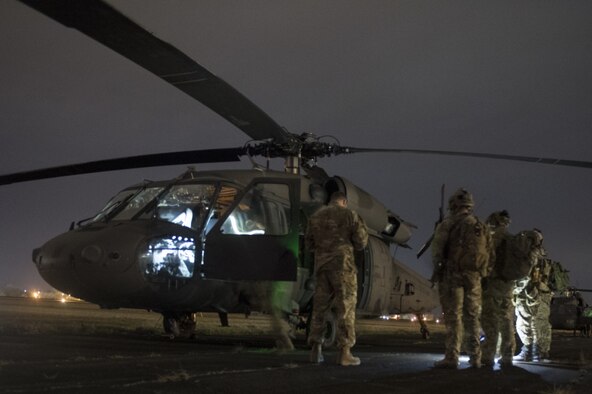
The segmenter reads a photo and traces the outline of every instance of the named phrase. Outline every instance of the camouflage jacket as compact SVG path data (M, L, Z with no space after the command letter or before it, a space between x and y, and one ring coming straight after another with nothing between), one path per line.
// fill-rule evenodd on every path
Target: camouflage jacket
M495 258L495 251L490 231L476 216L469 212L463 211L447 216L436 228L431 246L432 250L432 259L436 269L439 270L443 269L447 272L479 272L482 277L488 276L492 268L491 263ZM471 248L463 244L464 240L460 235L473 229L478 227L483 235L483 241L484 245L479 245L479 250L471 250ZM443 263L444 267L440 267Z
M315 271L317 271L323 266L332 262L341 266L333 267L337 269L355 269L354 260L354 250L363 250L367 244L368 238L368 233L367 228L362 218L355 211L333 204L320 209L309 218L305 240L305 245L308 250L313 252L315 256Z
M495 251L495 255L490 263L491 269L492 269L489 278L484 279L483 286L484 296L491 296L499 298L506 298L511 299L515 285L515 280L508 280L503 277L502 272L505 261L505 255L504 250L506 241L511 235L505 226L501 226L492 229L492 234L493 246Z
M545 294L552 294L552 291L549 285L550 275L551 277L553 268L550 260L540 256L536 263L532 268L529 276L520 281L517 281L517 285L514 292L517 297L520 297L533 299Z
M511 236L506 227L501 226L493 229L492 237L494 250L495 250L495 258L492 259L491 263L492 267L491 278L497 279L501 281L512 282L507 280L503 278L502 272L505 262L505 244ZM510 264L512 262L507 262Z

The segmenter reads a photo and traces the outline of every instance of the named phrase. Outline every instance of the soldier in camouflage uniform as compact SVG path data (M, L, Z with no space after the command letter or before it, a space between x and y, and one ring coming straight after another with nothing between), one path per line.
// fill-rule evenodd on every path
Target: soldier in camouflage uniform
M249 285L241 291L250 310L251 308L265 312L269 314L271 318L271 330L275 338L276 349L281 353L294 350L291 329L286 317L290 309L291 303L290 290L291 286L290 282L276 281L257 281L249 283Z
M533 361L544 361L550 359L550 350L552 338L552 327L550 321L550 306L553 296L553 292L549 285L549 280L552 268L550 259L542 259L539 271L539 277L538 290L540 303L535 318L535 327L537 334L533 350Z
M514 292L516 309L516 330L523 345L519 354L513 358L517 361L532 361L537 362L543 359L548 359L551 341L550 304L553 293L549 287L549 279L552 267L549 260L544 257L545 253L542 244L542 233L540 239L540 255L536 263L532 268L529 276L519 281Z
M313 300L313 310L311 320L311 325L308 341L312 347L311 356L311 362L318 363L324 361L321 350L325 325L325 314L331 308L335 309L336 319L336 341L339 352L337 363L344 366L360 364L360 358L352 356L350 348L355 345L355 313L357 298L357 270L354 259L354 250L362 250L367 246L368 234L366 226L361 217L355 212L347 208L347 200L345 194L341 192L334 192L329 205L320 209L310 217L305 238L306 248L314 253L316 285Z
M486 221L492 230L496 256L492 271L489 277L483 279L482 285L483 289L482 311L481 324L486 337L482 347L482 363L487 366L493 366L498 340L501 335L500 350L501 358L498 362L502 365L511 366L515 348L515 338L513 292L515 285L515 280L506 280L502 274L503 264L513 263L503 261L505 255L504 246L510 235L507 229L510 223L510 215L504 210L490 214Z
M436 228L432 244L432 255L434 266L434 280L438 282L438 288L446 327L445 358L435 363L435 368L458 368L460 348L464 329L467 339L467 351L470 357L470 366L476 368L481 367L480 332L480 321L482 296L481 279L489 274L489 260L494 248L489 229L472 214L474 204L472 195L464 189L459 189L449 199L449 214ZM471 232L485 242L478 250L465 244L465 240Z

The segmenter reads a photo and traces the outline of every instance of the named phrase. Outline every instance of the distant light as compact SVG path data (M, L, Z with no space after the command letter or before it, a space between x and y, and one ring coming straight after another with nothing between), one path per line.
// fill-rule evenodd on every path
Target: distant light
M66 303L66 298L64 297L63 296L60 300L61 303Z

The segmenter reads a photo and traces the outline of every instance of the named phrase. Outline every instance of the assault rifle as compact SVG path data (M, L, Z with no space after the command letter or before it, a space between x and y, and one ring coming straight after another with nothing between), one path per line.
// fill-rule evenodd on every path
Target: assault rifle
M445 188L445 184L442 184L441 189L441 200L439 210L439 217L434 226L434 232L435 232L436 227L443 221L444 217L444 200ZM430 237L424 244L420 249L417 254L417 258L420 258L423 253L429 248L432 242L434 237L434 233L430 236Z

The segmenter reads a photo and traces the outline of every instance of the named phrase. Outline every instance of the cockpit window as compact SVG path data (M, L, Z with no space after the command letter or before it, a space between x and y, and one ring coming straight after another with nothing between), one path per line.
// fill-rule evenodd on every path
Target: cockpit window
M290 226L290 210L289 189L288 185L271 183L258 183L248 191L226 219L222 225L221 230L224 234L247 235L283 235L288 234Z
M234 187L226 185L222 185L216 199L215 203L207 217L204 228L204 234L208 233L212 230L219 219L225 215L229 207L233 204L236 197L239 191Z
M159 200L156 209L156 218L178 224L185 227L196 229L199 227L210 210L212 204L214 193L216 189L215 185L209 184L184 184L172 186Z
M91 222L97 222L106 219L116 208L120 207L122 203L124 203L131 197L138 192L138 189L128 189L120 192L109 200L103 209L89 221Z
M124 209L114 216L113 220L128 220L132 218L152 201L163 191L164 187L151 187L143 190L136 195L127 202Z

